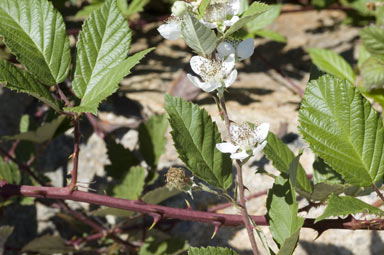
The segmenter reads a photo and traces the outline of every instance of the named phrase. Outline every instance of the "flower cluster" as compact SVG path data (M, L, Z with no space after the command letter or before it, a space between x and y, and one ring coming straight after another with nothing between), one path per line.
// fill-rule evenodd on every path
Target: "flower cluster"
M254 51L253 39L249 38L245 40L238 39L232 38L222 38L218 40L218 44L214 53L209 56L195 56L191 58L190 64L193 70L198 76L189 74L187 76L194 85L207 92L211 92L217 89L227 88L233 84L237 77L237 71L235 68L236 61L241 61L251 56ZM193 1L189 3L182 1L176 1L172 7L172 15L166 22L158 28L159 33L165 38L169 40L176 40L182 36L182 28L183 18L186 13L199 19L199 22L208 28L217 30L217 34L223 35L226 29L234 24L239 20L240 10L240 0L211 0L203 15L199 15L198 8L200 1Z
M220 143L216 144L216 148L223 153L231 153L231 158L242 161L252 156L256 155L263 150L267 143L266 139L269 131L269 123L263 123L256 127L252 124L246 123L239 125L232 123L230 126L230 133L232 142L228 142Z

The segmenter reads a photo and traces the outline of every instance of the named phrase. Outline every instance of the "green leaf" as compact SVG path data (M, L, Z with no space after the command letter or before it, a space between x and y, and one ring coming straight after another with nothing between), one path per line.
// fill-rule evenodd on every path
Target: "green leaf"
M210 3L210 0L202 0L198 8L200 17L204 15L206 9Z
M176 189L170 189L164 186L150 191L145 194L142 198L142 199L145 203L152 204L158 204L172 197L181 193L181 191Z
M330 166L336 171L341 174L348 183L359 186L370 186L378 181L382 180L384 171L384 132L382 120L379 115L353 85L347 81L338 79L328 75L324 75L318 79L308 83L302 104L299 113L299 130L310 145L313 151L321 157Z
M317 156L316 156L315 160L313 164L313 180L314 184L322 183L325 182L331 184L344 184L345 182L342 178L342 176L328 165L325 163L323 159Z
M281 5L271 5L267 7L269 8L265 8L265 11L259 15L247 24L247 27L250 32L254 32L255 33L259 30L273 23L274 20L279 16L281 9ZM275 38L278 34L280 38L283 37L275 32Z
M296 186L296 182L298 167L300 163L299 164L299 160L303 152L301 150L298 155L292 160L289 166L288 173L290 179L293 187L295 188Z
M3 254L4 250L4 246L8 238L12 233L14 229L14 227L12 226L1 226L0 229L0 253Z
M187 14L183 16L183 19L181 29L182 35L187 45L191 48L197 53L205 57L211 54L215 49L217 45L217 39L214 31L210 29L204 25L197 19L191 15Z
M365 46L369 53L373 55L379 54L380 55L384 55L384 30L379 26L371 25L373 26L366 27L360 30L360 35L363 41L364 46Z
M211 246L204 248L190 247L189 252L188 250L188 255L238 255L238 253L231 249L222 247L209 247Z
M265 8L261 8L259 9L254 11L247 14L247 12L234 24L225 32L224 37L227 37L245 26L262 14L264 11L265 13Z
M316 218L315 223L320 221L329 217L345 216L362 212L362 213L373 214L380 216L384 216L384 212L378 208L370 205L356 198L350 196L346 196L340 197L336 195L332 195L328 200L328 205L322 215Z
M364 82L364 86L370 90L375 89L380 89L384 88L384 56L371 56L362 64L361 69L361 74L363 78Z
M139 149L144 159L147 163L151 167L155 168L161 155L165 152L165 147L167 140L165 136L167 129L168 125L166 115L162 114L157 116L155 115L151 116L145 123L141 123L139 130L139 142L140 146Z
M35 239L28 243L27 245L22 248L21 252L32 252L44 255L49 255L55 253L67 254L68 253L76 251L73 247L69 246L67 246L65 240L58 236L46 235L43 236Z
M3 158L1 156L0 158L0 180L5 180L7 183L12 184L20 184L21 180L21 175L18 167L15 163L11 162L5 162Z
M299 230L294 233L288 238L286 238L279 251L277 254L278 255L292 255L296 247L299 240L300 230Z
M346 79L352 83L356 82L355 81L355 74L351 66L338 54L326 49L310 48L312 49L308 49L311 58L314 64L321 70L325 72L329 73L342 79Z
M87 89L86 93L81 101L81 105L76 107L70 108L66 107L65 110L71 111L79 113L84 112L90 112L97 115L97 108L101 101L102 101L115 92L118 88L118 84L123 78L131 73L131 69L147 54L155 48L150 48L139 52L129 57L125 60L116 66L112 68L98 81L94 85L92 89Z
M135 166L137 167L131 167L129 171L125 176L121 184L120 185L116 185L113 189L114 195L119 198L134 200L138 199L140 197L144 187L145 182L145 178L146 172L144 168L139 166Z
M243 14L242 16L244 17L247 16L251 16L255 14L257 14L270 10L271 6L261 2L256 1L254 2L253 2Z
M133 152L123 146L112 139L107 139L107 142L106 142L108 157L111 163L110 165L106 165L105 168L107 175L112 177L118 180L123 178L130 168L140 163L139 161Z
M254 32L254 34L258 36L272 40L277 42L286 43L287 41L286 37L274 31L270 30L262 29L260 29Z
M232 183L232 162L228 154L223 154L215 148L216 144L221 142L221 137L216 125L206 111L200 108L196 105L177 97L173 97L167 94L165 97L165 108L169 115L169 121L172 128L171 134L177 151L181 160L186 164L193 174L206 182L216 188L224 190L228 189Z
M187 250L189 246L185 240L174 238L163 240L150 236L145 240L144 244L140 247L139 254L140 255L154 255L152 254L161 255L174 255L181 254L181 252Z
M130 2L127 9L122 10L123 15L126 17L128 17L132 15L133 14L140 12L144 10L144 6L148 4L151 1L149 0L134 0ZM125 0L124 0L125 2L127 1ZM120 9L122 9L121 7Z
M36 98L45 103L57 111L60 111L60 107L57 101L53 97L47 87L43 85L30 74L25 71L2 59L0 59L0 83L2 83L8 88L15 91L19 92L26 93Z
M100 86L104 87L98 82L110 72L112 68L123 62L127 55L129 50L131 38L131 32L127 22L121 14L116 4L116 0L107 0L103 6L92 13L85 21L82 27L77 44L76 66L72 85L75 93L78 98L89 97L89 94L97 94L102 92Z
M86 6L80 10L75 14L75 18L85 17L89 15L94 11L100 8L105 3L101 2L94 2L96 3L91 3L91 4Z
M4 37L4 41L6 45L22 64L24 64L30 72L46 85L53 85L61 82L68 76L70 61L70 47L63 19L59 12L53 8L51 2L44 0L2 0L0 3L0 35Z
M323 201L325 200L333 193L339 194L343 192L351 186L347 185L333 183L318 183L314 185L312 194L311 195L310 199L316 201Z
M268 192L267 203L267 207L268 211L267 215L270 226L271 233L278 247L282 247L285 241L292 236L295 232L299 231L304 223L304 219L297 216L298 212L298 203L296 202L296 198L295 193L288 177L288 176L283 174L283 175L276 177L275 182L272 188Z
M278 170L283 173L289 174L288 173L291 162L295 159L294 153L289 149L287 145L282 142L277 136L270 131L267 138L267 144L263 151L267 158L272 161L273 166ZM302 190L310 194L312 191L311 184L306 175L304 168L299 164L297 169L296 182L296 186Z
M358 61L357 65L360 70L363 64L371 55L367 50L365 46L362 44L361 46L360 44L358 55Z
M62 115L50 122L45 123L34 131L31 131L11 136L2 137L2 139L15 140L20 140L29 141L37 143L42 143L52 139L55 135L59 127L65 119L66 117Z

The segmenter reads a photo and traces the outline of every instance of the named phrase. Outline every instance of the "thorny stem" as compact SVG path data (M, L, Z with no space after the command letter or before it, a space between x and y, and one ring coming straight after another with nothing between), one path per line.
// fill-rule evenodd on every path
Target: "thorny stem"
M219 210L220 210L233 206L233 203L222 203L224 204L219 204L215 206L208 209L209 212L215 212ZM265 195L267 194L267 190L263 190L265 191L258 192L249 196L245 198L246 201L250 200L254 198L261 197L259 196Z
M80 136L81 136L79 128L80 130L79 120L77 116L73 119L74 129L74 151L72 155L73 159L73 167L71 171L71 181L69 185L67 187L70 192L74 191L76 188L78 172L79 150L80 152Z
M235 163L236 168L237 172L238 185L239 189L238 190L240 199L239 204L243 221L248 234L252 249L254 255L258 255L259 254L257 245L255 239L253 228L252 224L251 224L247 210L246 203L246 201L244 193L245 188L244 187L242 173L242 164L240 160L236 160ZM230 130L230 121L228 115L228 114L225 103L224 94L222 93L218 93L219 99L220 104L222 109L224 119L227 131L230 138L232 141Z
M372 187L381 200L384 201L384 197L380 190L379 189L375 184L372 184Z

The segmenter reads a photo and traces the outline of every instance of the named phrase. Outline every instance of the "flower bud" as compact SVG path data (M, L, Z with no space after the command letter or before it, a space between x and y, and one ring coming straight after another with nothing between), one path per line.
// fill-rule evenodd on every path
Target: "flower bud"
M236 51L237 58L238 56L240 60L243 60L253 55L254 51L254 42L252 38L248 38L240 43L237 48Z
M177 16L181 16L187 11L187 7L188 7L186 2L182 1L176 1L173 5L171 9L173 15Z
M228 42L222 42L217 46L217 50L216 48L218 54L220 58L226 57L233 53L235 53L235 50L233 46Z
M166 174L166 177L167 187L171 189L174 188L175 188L179 190L185 190L189 189L192 184L192 183L191 179L187 176L186 175L184 170L180 168L171 167Z

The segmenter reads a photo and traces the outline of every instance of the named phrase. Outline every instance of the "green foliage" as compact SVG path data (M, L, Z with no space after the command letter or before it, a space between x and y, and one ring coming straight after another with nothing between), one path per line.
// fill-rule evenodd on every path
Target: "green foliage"
M183 18L181 29L182 35L187 45L195 51L195 52L204 56L210 55L215 49L217 44L217 39L214 31L210 29L204 25L197 19L189 14L185 14Z
M362 44L361 46L360 44L358 55L358 62L357 64L359 68L360 70L363 64L371 55L367 50L365 46Z
M66 78L69 71L70 59L70 51L69 40L66 34L65 25L63 19L58 11L53 8L51 2L44 0L2 0L0 3L0 34L4 39L6 45L22 64L24 64L31 73L45 85L53 85L61 82Z
M145 123L141 123L139 130L139 142L140 146L139 149L144 159L147 163L151 167L155 168L161 155L165 152L165 147L167 140L165 134L167 130L168 124L165 113L157 116L155 115L151 116Z
M109 69L108 72L103 74L104 76L89 88L89 84L79 106L71 108L65 107L66 110L80 113L81 112L89 112L97 114L97 108L101 101L102 101L115 92L118 88L118 84L124 77L128 75L133 67L148 53L155 48L150 48L139 52L134 55L129 57L122 62L112 68Z
M334 3L335 3L335 0L312 0L311 2L314 7L318 9L320 9L325 8Z
M298 212L298 205L296 201L296 196L292 186L289 179L287 175L283 175L276 177L275 182L271 190L268 191L267 203L267 207L268 211L267 216L269 221L270 227L271 232L274 239L279 248L283 246L287 239L288 239L293 235L300 230L304 222L303 218L297 216ZM296 242L297 243L299 234L297 235Z
M270 6L266 4L261 2L256 1L254 2L253 2L243 14L242 16L244 17L247 16L251 16L255 14L257 14L268 11L271 7Z
M94 11L100 8L105 3L101 2L96 2L86 6L77 12L75 15L76 18L85 17L89 15Z
M379 115L353 85L346 81L338 79L328 75L324 75L318 79L310 82L307 86L304 98L299 113L299 120L300 124L299 129L303 136L309 143L313 151L319 155L330 166L336 171L341 174L348 183L359 186L370 186L383 178L384 168L383 158L384 134L383 124Z
M300 233L300 229L295 232L289 237L285 239L283 244L282 244L280 249L277 255L292 255L297 245L299 238Z
M4 246L8 238L12 233L14 229L14 227L12 226L1 226L0 229L0 251L2 251L4 250Z
M312 48L308 50L311 58L314 64L321 70L328 73L338 77L342 79L346 79L352 83L356 82L355 81L355 74L351 66L339 55L329 50Z
M221 142L221 137L216 125L206 111L200 108L196 105L179 98L165 95L165 108L169 115L169 121L172 128L171 134L180 158L195 175L214 187L223 190L228 189L232 183L232 162L228 154L223 154L215 148L216 144Z
M252 33L256 33L261 29L269 25L279 16L281 9L281 5L271 5L267 8L262 5L260 10L265 9L265 11L263 12L248 23L246 25L248 30ZM278 37L276 36L280 34L277 34L275 31L274 37ZM271 31L270 34L271 36Z
M129 17L134 14L143 11L145 5L146 5L151 1L149 0L133 0L128 4L130 5L125 4L127 3L126 0L118 0L118 5L122 13L125 17Z
M189 245L183 240L175 238L163 240L149 236L145 241L144 245L140 247L139 254L140 255L154 255L152 254L161 255L175 255L180 254L181 251L184 251L188 249Z
M142 198L142 199L145 203L152 204L158 204L172 197L181 193L181 191L176 189L170 189L164 186L164 187L157 188L146 193Z
M278 42L282 43L286 43L287 41L286 37L274 31L270 30L262 29L260 29L254 32L254 34L258 36L272 40Z
M188 252L188 255L238 255L238 253L231 249L222 247L209 247L211 246L204 248L191 247Z
M45 123L34 131L30 131L18 134L13 136L9 136L3 137L3 139L14 140L21 140L28 141L36 143L42 143L47 141L53 139L58 129L63 122L66 118L63 114L52 121L50 122Z
M145 183L145 178L146 172L144 168L139 166L135 166L137 167L131 167L130 169L123 179L121 184L117 185L113 188L114 195L119 198L123 198L127 199L134 200L138 199L140 197L144 187Z
M341 175L325 163L323 159L317 156L316 156L315 160L313 164L313 180L314 184L316 184L324 182L331 184L344 184L344 180L343 180Z
M370 57L365 61L364 62L361 67L361 71L364 82L364 86L368 89L370 90L375 89L380 89L384 88L384 56L381 56L377 55L379 56L374 56Z
M1 156L0 158L0 180L5 180L7 183L12 184L20 184L21 180L21 175L17 165L15 163L11 162L5 162L3 158Z
M44 255L49 255L55 253L64 253L64 254L75 251L76 250L72 247L65 244L67 243L61 237L49 235L45 235L43 236L35 239L30 242L22 248L21 252L32 252Z
M384 55L384 31L380 26L372 25L371 26L360 29L360 35L363 41L364 46L366 47L367 51L373 55L379 54L380 55Z
M332 216L334 217L339 216L346 216L350 214L354 214L362 212L363 213L374 214L380 216L384 216L384 212L378 208L370 205L356 198L349 196L345 196L341 197L336 195L332 195L327 201L328 205L322 215L316 218L315 223Z
M208 6L210 2L210 0L202 0L200 4L198 9L200 17L201 16L203 16L205 12L205 11Z
M43 85L35 78L29 73L19 68L0 58L0 83L2 83L8 88L15 91L19 92L26 93L36 98L45 103L57 111L60 111L60 107L57 101L53 97L47 87Z
M288 174L290 165L295 158L294 153L289 149L287 145L282 142L276 135L271 132L269 132L267 139L267 144L264 149L264 153L269 160L271 160L274 167L281 172ZM298 164L296 178L296 186L302 190L308 193L312 192L311 184L306 175L306 173L301 164Z

